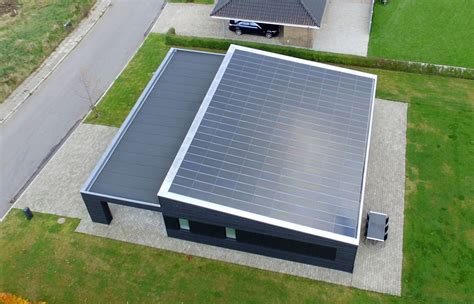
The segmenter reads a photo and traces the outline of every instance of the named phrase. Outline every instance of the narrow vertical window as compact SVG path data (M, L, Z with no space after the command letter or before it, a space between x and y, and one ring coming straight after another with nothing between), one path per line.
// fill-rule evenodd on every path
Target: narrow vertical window
M189 221L186 219L179 218L179 225L181 230L188 230L188 231L190 230Z
M234 228L227 228L226 226L226 237L230 239L236 239L236 232Z

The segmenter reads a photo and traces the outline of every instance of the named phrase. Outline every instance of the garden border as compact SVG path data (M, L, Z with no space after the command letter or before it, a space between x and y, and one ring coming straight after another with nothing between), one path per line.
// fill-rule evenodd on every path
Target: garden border
M171 28L170 32L165 35L165 42L167 46L183 47L202 48L216 50L227 50L231 44L235 44L299 58L313 61L369 68L375 68L403 72L441 76L474 80L474 69L468 68L433 64L407 61L403 61L373 57L367 57L352 55L346 55L316 51L302 48L274 45L243 41L239 41L224 39L206 38L174 35Z

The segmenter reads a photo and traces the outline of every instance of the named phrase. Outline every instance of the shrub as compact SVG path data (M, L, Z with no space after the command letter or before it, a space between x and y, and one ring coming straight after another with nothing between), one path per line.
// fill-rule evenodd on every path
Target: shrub
M172 35L176 35L176 31L174 27L170 27L167 32L167 36Z
M172 46L196 48L201 48L217 50L227 50L231 44L241 45L262 50L290 56L308 60L328 63L390 70L422 74L426 74L469 79L474 79L474 69L444 66L422 63L402 61L372 57L364 57L360 56L321 52L307 49L292 47L275 45L263 44L252 42L221 39L206 38L182 36L170 34L167 34L165 40L167 45Z

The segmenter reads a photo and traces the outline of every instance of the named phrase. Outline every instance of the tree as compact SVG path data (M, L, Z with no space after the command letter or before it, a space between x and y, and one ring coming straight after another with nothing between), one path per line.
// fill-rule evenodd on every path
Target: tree
M78 96L88 102L90 111L94 114L95 118L99 118L100 114L96 107L96 104L99 98L94 96L98 95L97 93L97 85L98 81L92 76L87 74L84 70L80 70L80 80L83 85L84 90L80 92L76 92Z

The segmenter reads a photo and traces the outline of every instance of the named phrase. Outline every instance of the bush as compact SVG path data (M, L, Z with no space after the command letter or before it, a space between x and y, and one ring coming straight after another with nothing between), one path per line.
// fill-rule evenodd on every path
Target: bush
M308 60L328 63L390 70L422 74L426 74L469 79L474 79L474 69L454 67L449 67L431 64L393 60L380 58L338 54L315 51L307 49L292 47L275 45L263 44L252 42L221 39L206 38L182 36L170 34L167 34L165 40L167 45L171 46L195 48L203 48L217 50L227 50L231 44L241 45L262 50L290 56Z
M167 32L168 37L170 35L176 35L176 31L174 27L170 27Z

